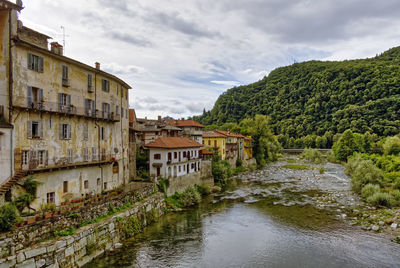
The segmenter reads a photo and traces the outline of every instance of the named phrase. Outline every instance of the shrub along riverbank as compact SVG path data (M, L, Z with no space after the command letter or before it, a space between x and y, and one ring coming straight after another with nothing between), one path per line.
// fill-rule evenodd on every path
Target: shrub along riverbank
M353 190L357 193L368 203L375 206L382 206L391 207L400 205L400 138L396 136L373 141L370 140L367 135L355 133L347 129L333 146L333 154L337 160L344 162L346 169L346 173L352 178Z

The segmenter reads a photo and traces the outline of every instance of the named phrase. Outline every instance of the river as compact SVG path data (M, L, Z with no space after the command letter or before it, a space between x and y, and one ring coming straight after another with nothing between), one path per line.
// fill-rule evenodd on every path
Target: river
M143 233L126 242L123 247L100 258L91 263L86 267L325 267L400 267L400 245L393 242L384 234L365 231L352 224L352 219L344 213L346 207L359 205L361 201L350 191L350 179L344 174L342 166L330 163L323 165L309 165L309 170L296 170L285 168L287 159L268 165L265 169L246 173L237 177L238 185L230 190L208 197L197 207L180 212L170 213L160 218L158 222L146 228ZM319 170L322 166L326 171L322 174Z

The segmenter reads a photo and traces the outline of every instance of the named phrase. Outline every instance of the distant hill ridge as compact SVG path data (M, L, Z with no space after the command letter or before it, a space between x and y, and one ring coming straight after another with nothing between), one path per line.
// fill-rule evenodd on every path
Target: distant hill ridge
M219 97L211 111L204 111L202 115L193 118L203 124L222 124L226 122L238 122L247 117L251 117L259 113L271 116L272 129L277 134L286 134L292 137L301 137L310 134L323 135L327 130L336 133L340 133L347 129L351 129L357 132L364 132L368 131L383 136L399 134L400 120L400 47L395 47L373 58L341 61L309 61L275 69L268 76L257 82L244 86L235 87L228 90Z

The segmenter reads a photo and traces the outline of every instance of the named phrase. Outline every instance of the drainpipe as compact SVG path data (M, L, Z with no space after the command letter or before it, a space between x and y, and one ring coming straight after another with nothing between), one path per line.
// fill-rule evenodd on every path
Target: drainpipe
M100 159L100 127L97 122L97 114L94 115L96 116L95 120L95 124L97 128L98 132L98 156ZM95 91L95 104L94 102L95 108L95 113L96 113L97 103L97 72L95 72L95 79L94 83ZM101 191L105 190L104 189L103 169L103 168L100 164L99 168L101 169Z
M8 83L9 95L9 122L11 125L12 121L12 108L13 102L12 103L13 76L13 72L12 51L12 45L11 40L12 24L11 26L12 20L12 10L9 10L9 16L8 20L9 26L9 70L9 79ZM13 129L11 129L10 136L10 180L13 176Z
M123 121L122 112L121 114L121 118L120 122L121 130L121 140L122 160L122 164L123 170L122 168L123 174L123 183L124 187L126 185L125 178L125 168L124 153L123 136ZM121 99L121 103L120 104L122 109L123 105L122 106L123 99L122 95L123 89L122 85L121 87L120 85L121 92L120 92ZM128 119L129 117L129 107L128 108ZM129 144L128 146L128 153L129 151ZM129 102L129 98L128 96L128 100ZM129 106L129 104L127 105ZM128 91L129 93L129 90Z

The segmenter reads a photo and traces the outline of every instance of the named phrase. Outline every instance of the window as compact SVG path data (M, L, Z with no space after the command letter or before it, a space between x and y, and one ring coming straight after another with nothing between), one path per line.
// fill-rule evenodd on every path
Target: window
M103 118L110 118L110 104L108 103L102 103L102 114Z
M85 99L85 114L88 116L95 116L95 104L94 100L89 99Z
M64 65L62 65L62 85L65 86L69 86L69 67Z
M181 172L181 166L179 166L179 172Z
M55 202L55 192L50 192L48 193L47 194L47 203L52 204L56 203Z
M71 139L71 125L69 124L60 124L59 129L59 133L60 139L67 140Z
M30 53L28 53L28 69L39 72L43 72L43 68L44 62L43 57L38 56Z
M71 95L62 93L59 93L58 96L59 111L64 112L71 112Z
M63 193L67 193L68 191L68 181L64 181L63 184Z
M105 139L105 129L106 128L102 127L100 129L100 139L103 140Z
M43 93L43 89L38 88L29 86L27 88L28 91L27 92L28 108L37 109L43 109L43 99L44 101Z
M83 148L82 156L83 160L84 161L88 161L89 159L88 160L89 149L87 148Z
M28 164L29 156L29 151L22 151L22 165L24 165L24 166Z
M40 150L38 153L38 157L39 165L47 165L47 151L44 150Z
M183 171L186 171L186 166L184 164L183 169Z
M211 146L211 140L208 140L208 145Z
M109 92L109 88L110 84L109 80L103 79L102 80L102 90L106 92Z
M101 184L101 179L99 178L97 178L97 185L100 186Z
M88 189L89 187L89 182L90 181L86 180L84 182L84 189Z
M28 139L43 138L43 127L42 122L38 121L28 121Z
M68 163L72 163L73 161L73 149L69 149L67 150L68 158Z
M86 122L83 126L83 140L86 141L88 140L88 125Z
M101 148L101 159L102 161L106 160L106 152L105 148Z
M104 190L108 189L107 188L107 182L104 182Z
M97 160L97 148L96 147L92 147L92 160Z
M174 159L177 159L177 152L174 152Z
M120 109L118 105L116 105L116 115L118 116L119 115L119 111Z
M92 74L87 74L87 82L88 90L90 91L92 88Z
M186 157L186 152L183 152L183 157Z
M171 161L172 157L172 155L170 151L168 154L168 161Z
M123 119L124 115L124 110L121 106L121 116Z
M161 159L161 154L154 154L154 159L159 160Z
M119 172L119 166L118 162L114 162L113 165L113 174L118 174Z
M215 149L217 146L217 141L215 139L214 144Z

